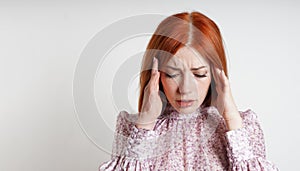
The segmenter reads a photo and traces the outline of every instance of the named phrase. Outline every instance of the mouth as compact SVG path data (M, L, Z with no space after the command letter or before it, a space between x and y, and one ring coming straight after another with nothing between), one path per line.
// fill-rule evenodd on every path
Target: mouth
M184 108L192 106L195 100L176 100L177 105L181 107L182 108Z

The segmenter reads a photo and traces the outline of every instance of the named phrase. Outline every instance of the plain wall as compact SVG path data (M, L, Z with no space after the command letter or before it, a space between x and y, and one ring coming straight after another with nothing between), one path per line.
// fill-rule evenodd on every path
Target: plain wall
M84 171L97 169L100 164L109 159L109 153L104 152L100 147L104 146L109 152L114 124L117 112L106 113L107 123L112 132L105 132L101 129L108 126L99 124L92 132L84 131L85 126L81 122L76 111L73 100L73 82L76 66L84 49L92 38L106 27L119 20L127 17L149 13L161 14L167 16L179 12L196 10L204 13L218 24L223 35L229 60L229 71L230 81L234 97L239 109L243 111L249 108L258 113L265 136L267 154L267 158L274 163L282 170L300 170L298 160L300 156L299 145L299 111L297 107L300 93L299 82L299 41L300 19L299 2L290 0L282 1L249 1L245 2L230 0L226 1L181 1L177 0L167 2L156 0L142 2L137 0L117 1L22 1L0 1L0 135L0 170L11 171L22 170L26 171L41 170L45 171L60 170ZM146 35L121 42L117 48L109 53L107 59L115 59L116 64L124 62L128 57L144 50L150 37ZM110 65L111 72L106 72L100 77L95 77L95 84L105 84L118 69L118 65ZM126 110L130 111L137 106L136 84L128 88L130 105ZM95 98L101 98L101 86L96 86L95 93ZM96 138L95 132L107 138ZM103 104L111 105L109 100ZM137 83L136 77L132 83Z

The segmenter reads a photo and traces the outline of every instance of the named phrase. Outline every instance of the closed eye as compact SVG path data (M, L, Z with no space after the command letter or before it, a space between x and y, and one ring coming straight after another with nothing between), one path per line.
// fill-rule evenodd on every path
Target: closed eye
M204 75L196 74L194 74L195 76L200 78L205 77L206 77L205 73Z
M165 73L165 75L169 78L174 78L178 76L180 74L169 74ZM207 77L207 75L203 74L205 75L195 74L194 75L199 78Z
M174 78L180 74L172 74L174 75L165 73L166 76L170 78Z

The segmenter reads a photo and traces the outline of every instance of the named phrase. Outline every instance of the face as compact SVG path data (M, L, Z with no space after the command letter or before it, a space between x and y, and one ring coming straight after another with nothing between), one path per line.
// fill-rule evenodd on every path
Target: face
M180 113L186 114L194 112L203 102L206 96L211 82L211 78L210 67L208 61L202 57L199 53L188 47L181 47L174 56L169 59L166 63L161 66L161 80L165 94L170 104Z

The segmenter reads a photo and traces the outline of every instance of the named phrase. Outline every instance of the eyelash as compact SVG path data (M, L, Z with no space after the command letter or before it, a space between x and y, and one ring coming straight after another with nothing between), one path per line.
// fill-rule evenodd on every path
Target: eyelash
M170 78L174 78L178 75L180 74L171 75L167 74L165 75ZM193 74L197 77L200 78L206 77L206 75Z

